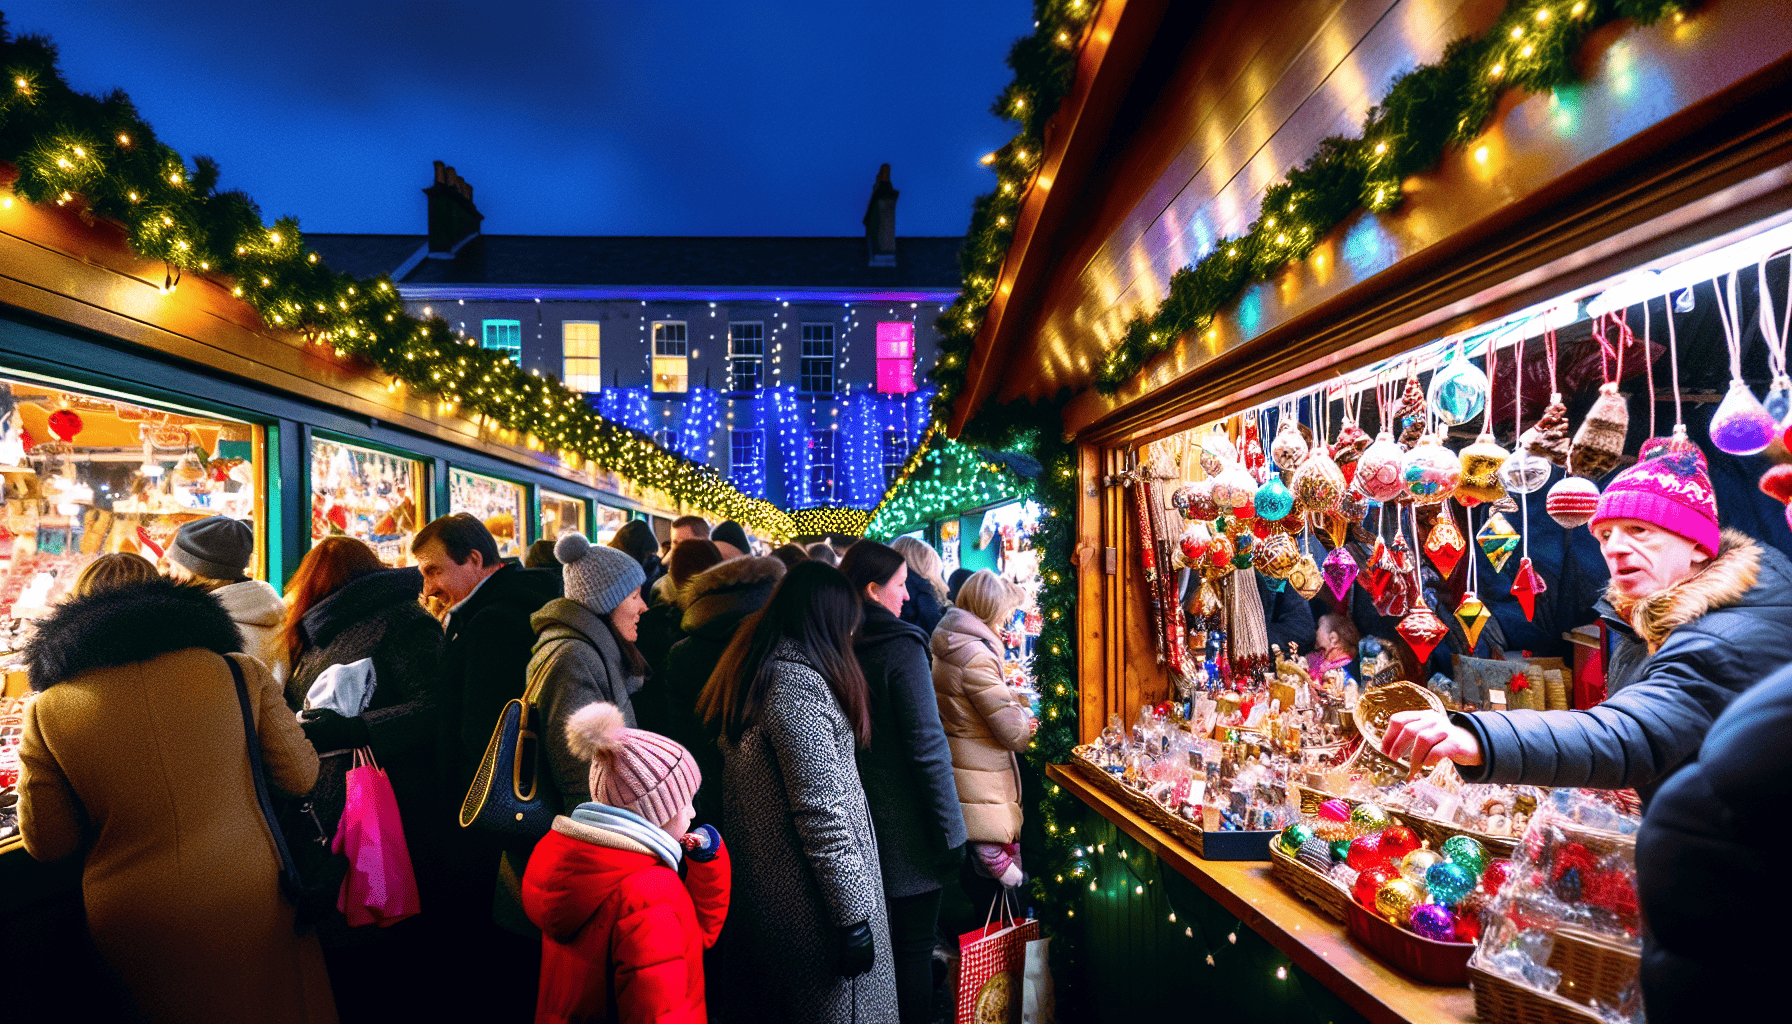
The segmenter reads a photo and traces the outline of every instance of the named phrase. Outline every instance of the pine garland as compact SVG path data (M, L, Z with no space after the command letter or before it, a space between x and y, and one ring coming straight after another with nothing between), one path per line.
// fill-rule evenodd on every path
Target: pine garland
M771 503L742 494L711 467L668 452L648 436L597 416L584 397L553 378L529 375L504 354L457 335L441 317L421 321L409 315L389 278L362 281L330 270L305 244L296 219L286 216L267 227L256 204L241 191L218 191L218 165L205 156L188 161L161 142L121 90L98 99L71 90L58 69L56 46L42 36L13 37L0 22L0 158L18 169L14 192L31 202L72 208L88 223L101 220L121 226L137 254L165 264L164 289L176 289L184 275L198 274L226 283L272 327L301 334L313 344L374 364L405 389L434 400L439 414L456 413L484 425L514 432L541 450L562 453L576 464L586 460L687 505L734 519L757 534L782 539L798 532L794 519Z

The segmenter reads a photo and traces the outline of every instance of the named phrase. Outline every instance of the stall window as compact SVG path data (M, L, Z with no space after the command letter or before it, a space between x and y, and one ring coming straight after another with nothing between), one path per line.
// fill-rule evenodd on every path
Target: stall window
M839 501L842 490L836 469L836 458L835 454L836 434L833 430L818 430L811 433L810 464L810 499L817 501Z
M425 518L421 496L424 492L422 467L417 460L314 436L311 443L311 534L313 542L332 536L351 536L369 545L384 563L398 568L411 563L410 541Z
M598 392L602 389L601 378L600 345L601 326L598 322L575 321L562 324L563 350L562 382L573 391L588 393Z
M570 530L585 532L585 503L583 499L559 494L544 489L540 492L541 508L540 536L551 540L556 539L564 532Z
M524 488L518 484L457 469L450 469L450 513L470 513L484 523L495 539L501 556L516 557L521 555L525 539L522 531L524 500Z
M521 364L521 342L520 321L489 319L482 322L483 332L483 347L503 352L508 355L513 362Z
M882 394L908 394L915 390L913 367L914 355L914 324L910 322L879 322L877 326L876 342L877 348L877 391Z
M596 518L595 529L591 538L596 544L607 544L621 527L629 521L630 515L628 511L599 503L596 507Z
M749 392L758 390L764 384L764 326L762 322L730 323L730 390L737 392Z
M654 322L653 327L652 387L653 392L683 393L688 390L689 361L686 324L682 322Z
M259 464L262 438L258 426L208 415L153 407L56 385L0 376L0 472L6 499L0 534L0 651L18 650L32 622L68 595L81 568L100 554L125 551L158 561L181 524L215 514L255 522L258 552L250 567L252 575L263 575L263 494Z
M802 356L800 368L800 388L804 393L833 393L835 386L835 337L833 324L802 324Z

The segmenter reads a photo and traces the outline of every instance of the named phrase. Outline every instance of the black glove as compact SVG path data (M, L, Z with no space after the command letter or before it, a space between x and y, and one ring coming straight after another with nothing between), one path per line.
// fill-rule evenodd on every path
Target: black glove
M359 717L349 718L329 709L316 709L302 712L301 726L307 738L319 754L370 745L370 734L365 720Z
M841 945L836 972L843 977L852 978L870 971L874 965L875 953L873 936L868 921L840 928Z
M958 880L965 860L966 844L962 843L945 851L934 864L933 877L944 885L952 885Z

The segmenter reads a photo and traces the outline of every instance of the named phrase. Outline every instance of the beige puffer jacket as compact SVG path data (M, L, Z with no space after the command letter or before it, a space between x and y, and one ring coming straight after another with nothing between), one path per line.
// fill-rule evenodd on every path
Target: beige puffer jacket
M1015 752L1027 750L1031 735L1031 713L1016 691L1004 682L1001 669L1002 645L992 629L979 618L960 608L948 609L932 636L933 676L942 721L949 743L968 839L973 842L1009 843L1018 841L1022 820L1020 780Z

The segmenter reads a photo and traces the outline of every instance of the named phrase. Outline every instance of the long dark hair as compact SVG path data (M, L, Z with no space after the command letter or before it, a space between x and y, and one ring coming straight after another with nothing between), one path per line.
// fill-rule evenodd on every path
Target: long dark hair
M906 562L904 555L893 548L877 542L861 539L848 548L840 563L840 571L846 575L860 601L869 600L865 589L869 584L886 585L889 581Z
M864 620L860 600L845 576L833 567L813 560L792 565L764 608L743 620L698 699L697 712L710 727L725 731L731 742L738 742L742 734L757 721L774 676L774 651L781 639L793 641L803 659L825 679L853 731L858 748L869 744L871 728L867 685L852 648L852 637Z

